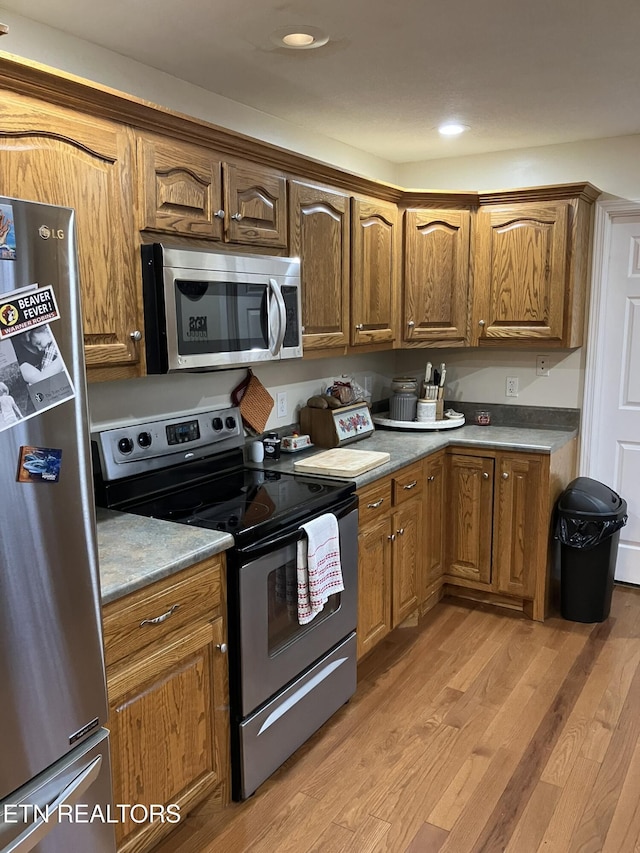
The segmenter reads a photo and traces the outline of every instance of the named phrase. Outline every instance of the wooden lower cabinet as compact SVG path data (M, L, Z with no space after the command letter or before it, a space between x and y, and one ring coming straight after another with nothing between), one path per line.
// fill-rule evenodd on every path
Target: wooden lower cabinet
M444 569L444 525L446 473L444 450L427 457L424 461L423 536L423 567L420 597L421 613L425 612L440 599L442 580Z
M206 797L211 796L220 803L228 802L229 782L229 750L228 687L225 622L222 613L222 597L211 599L212 573L220 571L219 560L182 572L105 607L105 644L109 661L109 639L127 637L133 624L148 641L137 650L107 667L114 804L179 805L181 817ZM148 850L177 825L166 822L136 823L129 818L115 826L119 853L141 853ZM194 616L192 624L171 628L171 616L159 623L143 625L139 617L145 594L150 600L147 620L163 616L157 610L158 602L193 602L193 591L207 590L200 595L200 607L209 611L212 617Z
M470 449L452 447L447 451L448 459L447 515L449 522L443 580L447 584L446 591L496 603L522 610L533 619L543 621L549 606L552 516L555 502L560 493L574 475L575 459L575 439L551 455L520 452L484 451L480 454Z
M359 659L366 654L395 627L418 610L422 571L422 509L423 467L420 461L359 491L360 506L359 551L359 596L357 638Z

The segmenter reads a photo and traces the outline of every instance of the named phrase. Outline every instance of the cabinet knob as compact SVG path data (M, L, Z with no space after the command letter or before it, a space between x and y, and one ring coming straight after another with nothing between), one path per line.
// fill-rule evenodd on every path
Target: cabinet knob
M130 332L130 337L134 342L138 342L142 339L142 335L141 331L137 330L133 330L135 331Z
M415 322L411 320L410 319L407 323L407 326L410 327L410 328L415 326Z
M228 650L228 646L225 642L220 644L216 644L216 648L223 654L226 654Z
M505 480L509 479L509 473L505 471L505 472L502 473L502 478Z
M243 215L240 213L236 213L232 215L231 214L231 219L236 221L240 221L243 219Z
M396 535L394 534L392 534L388 536L388 540L394 542L396 538Z
M489 479L489 474L487 472L483 472L482 476L483 476L484 479Z
M433 475L429 476L427 477L428 482L433 482L435 480L435 476Z
M401 528L397 530L396 533L398 536L404 535L405 529L403 528Z
M355 325L355 329L358 331L362 331L364 329L364 325L361 323Z
M480 319L479 324L480 327L484 327L486 324L487 323L483 320L481 320Z
M224 209L220 209L216 211L213 213L214 218L224 219L225 213Z

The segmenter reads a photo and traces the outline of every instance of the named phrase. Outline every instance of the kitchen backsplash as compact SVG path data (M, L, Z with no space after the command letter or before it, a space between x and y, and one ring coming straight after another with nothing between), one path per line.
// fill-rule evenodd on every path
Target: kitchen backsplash
M343 374L352 375L363 387L369 378L373 403L387 399L391 392L391 378L400 375L424 376L424 364L430 359L437 368L443 360L447 366L445 396L457 409L463 401L482 401L483 406L498 404L503 407L580 408L582 400L582 351L553 352L549 355L550 375L542 378L535 375L536 352L457 349L416 350L372 353L346 357L288 361L255 366L254 372L276 401L278 393L286 393L286 415L278 417L274 406L265 430L279 430L298 420L299 410L310 396L321 392L325 386ZM125 381L91 384L89 388L89 404L92 429L107 428L141 420L230 405L230 393L246 374L245 369L162 376L151 376ZM514 376L519 378L519 397L505 398L505 376Z

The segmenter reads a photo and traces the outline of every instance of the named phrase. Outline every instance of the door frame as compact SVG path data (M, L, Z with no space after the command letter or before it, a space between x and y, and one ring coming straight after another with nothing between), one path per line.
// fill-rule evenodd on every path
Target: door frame
M632 217L640 217L640 199L598 202L595 207L595 215L589 314L584 381L579 468L580 475L597 478L597 452L601 435L596 435L597 420L595 403L604 384L605 368L598 357L604 343L605 320L604 309L606 303L609 273L609 256L611 247L613 226L617 222L622 222Z

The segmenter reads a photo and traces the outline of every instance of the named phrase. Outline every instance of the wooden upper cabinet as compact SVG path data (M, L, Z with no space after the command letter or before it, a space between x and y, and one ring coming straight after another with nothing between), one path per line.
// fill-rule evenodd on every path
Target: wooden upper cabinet
M476 253L474 267L474 301L472 329L474 343L522 341L563 344L565 330L564 319L568 285L567 278L569 206L568 200L490 206L477 212Z
M326 187L293 181L289 185L289 194L291 255L301 258L303 346L305 350L318 350L348 345L350 260L349 235L349 196L339 191Z
M139 375L140 350L130 335L141 328L141 314L138 301L140 266L133 219L133 142L126 128L101 120L79 117L70 111L4 92L0 105L0 193L7 196L75 208L85 353L89 378L123 378ZM98 376L98 368L109 368Z
M153 135L145 135L138 138L140 229L163 232L177 235L261 246L287 247L286 181L282 174L268 168L242 162L232 163L223 162L208 148Z
M138 138L138 165L140 180L140 230L151 230L222 241L224 235L224 213L222 201L222 164L206 149L162 137L143 136Z
M248 164L234 164L224 163L225 198L227 215L227 238L230 242L287 248L287 238L286 179L280 174L265 168Z
M467 342L469 305L470 212L466 210L410 210L405 211L404 252L404 301L403 338L406 343L419 345L434 344L458 346Z
M350 341L352 345L391 343L395 338L397 293L398 285L398 211L396 205L375 200L356 197L352 199L351 224L351 292Z

